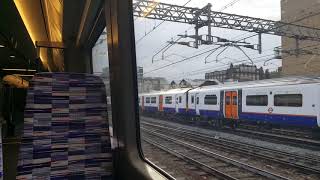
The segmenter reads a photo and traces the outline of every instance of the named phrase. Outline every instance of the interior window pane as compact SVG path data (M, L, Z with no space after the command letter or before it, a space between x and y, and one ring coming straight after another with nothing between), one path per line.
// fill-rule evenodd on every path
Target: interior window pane
M320 63L319 59L320 35L320 5L319 0L262 0L258 1L242 0L215 1L211 0L161 0L155 1L133 0L133 8L136 58L137 62L139 95L147 94L151 97L157 96L157 102L145 108L140 104L140 119L141 147L145 157L177 179L280 179L284 177L290 179L320 179L320 163L312 161L320 158L319 152L308 147L310 141L320 141L314 130L319 129L320 87ZM207 167L218 170L227 176L221 177ZM308 172L311 167L317 171ZM236 165L229 161L241 163ZM298 166L306 168L299 170ZM269 174L280 175L275 177ZM219 161L214 157L219 156ZM249 165L245 169L244 164Z

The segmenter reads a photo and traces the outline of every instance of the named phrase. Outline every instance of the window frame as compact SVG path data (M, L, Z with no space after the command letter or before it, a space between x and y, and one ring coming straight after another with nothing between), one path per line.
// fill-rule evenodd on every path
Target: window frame
M116 179L174 179L171 175L164 171L149 160L144 157L141 146L139 108L137 99L138 97L137 70L135 43L133 10L133 4L132 0L111 0L100 2L101 10L97 10L102 17L102 21L92 21L93 24L97 24L101 26L107 26L107 36L108 48L109 66L110 74L115 75L110 80L112 114L113 136L114 145L125 144L125 146L116 146L113 150L113 158L119 160L114 162L114 174L117 175ZM123 173L124 168L127 173Z
M194 104L194 95L191 95L191 104Z

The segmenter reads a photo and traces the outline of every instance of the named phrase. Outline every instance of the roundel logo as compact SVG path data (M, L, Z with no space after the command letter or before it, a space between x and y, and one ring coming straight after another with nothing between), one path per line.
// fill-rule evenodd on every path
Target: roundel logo
M268 112L271 113L273 112L273 108L271 106L269 109L268 107Z

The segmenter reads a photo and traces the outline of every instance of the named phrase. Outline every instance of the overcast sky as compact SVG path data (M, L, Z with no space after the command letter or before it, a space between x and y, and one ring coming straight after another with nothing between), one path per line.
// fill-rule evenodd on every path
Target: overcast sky
M197 49L180 45L174 45L169 50L164 53L164 60L160 52L155 58L155 62L152 63L152 57L172 39L177 37L178 34L184 34L186 30L189 35L194 34L193 26L186 24L179 23L165 22L146 36L145 34L152 30L156 25L163 21L140 18L135 18L135 39L138 40L144 36L136 45L137 64L143 67L145 72L144 76L153 77L165 77L168 81L186 79L204 79L205 72L226 69L231 62L240 63L250 63L247 57L238 49L234 47L230 47L220 54L218 60L220 61L216 63L216 57L224 48L219 49L208 58L209 63L205 63L205 58L209 53L157 70L157 69L191 56L217 47L213 45L202 45ZM223 12L249 16L279 21L281 16L280 7L280 0L240 0L232 6L225 9ZM262 54L258 54L257 50L243 49L253 61L257 61L256 65L259 67L264 65L264 60L269 59L273 57L273 48L281 45L281 39L279 36L267 35L262 35ZM107 59L106 48L106 43L102 43L93 48L93 59L97 61L94 65L95 72L101 72L103 67L107 66L105 59ZM212 35L234 40L238 40L248 36L253 35L253 33L217 28L212 28ZM208 3L212 3L212 10L218 11L234 0L191 0L186 6L202 8ZM271 60L263 67L274 70L281 65L281 60ZM180 5L184 4L189 0L160 0L162 2ZM258 40L257 36L245 40L253 44L257 44ZM199 34L207 34L205 27L199 30ZM190 41L193 39L186 39L180 41Z

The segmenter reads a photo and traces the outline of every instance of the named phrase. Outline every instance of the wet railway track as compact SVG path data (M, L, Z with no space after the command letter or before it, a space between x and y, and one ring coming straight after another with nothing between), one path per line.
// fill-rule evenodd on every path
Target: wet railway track
M230 133L237 135L245 136L251 138L260 139L266 141L284 144L286 144L298 147L307 148L313 150L320 150L320 139L316 139L316 138L311 136L310 133L306 133L293 130L283 130L277 129L270 131L272 130L266 131L268 130L261 130L254 126L249 126L252 128L248 128L240 127L242 128L233 129L227 126L218 129L208 124L205 125L201 124L200 125L194 122L189 122L184 120L180 118L168 118L174 122L183 124L191 126L195 126L207 129L212 129L223 132ZM161 120L165 121L169 121L166 119L161 118Z
M320 141L312 139L299 137L291 136L280 134L276 134L268 132L260 132L256 130L244 129L238 129L230 131L230 130L224 132L230 132L236 134L238 134L249 137L253 137L257 139L266 140L270 141L268 142L273 142L291 145L298 147L306 148L314 150L320 150Z
M164 126L164 125L145 122L141 122L144 128L151 129L155 132L162 133L178 139L188 141L189 143L198 144L204 146L209 147L218 151L231 152L229 153L237 154L240 156L248 156L252 158L256 158L263 161L272 162L272 164L277 164L281 167L287 167L295 169L295 171L313 175L320 177L320 157L310 156L305 155L303 156L295 154L263 147L230 140L228 139L214 137L187 129L181 128Z
M220 179L228 179L232 180L241 179L279 179L288 179L288 178L275 174L253 166L247 164L221 155L200 147L194 145L173 137L167 136L163 134L155 132L154 130L149 130L142 127L142 139L147 143L175 156L177 156L181 159L197 166L197 167L201 167L202 170L211 175Z
M306 139L315 140L319 139L319 134L311 132L309 132L311 131L306 129L292 128L288 129L280 128L268 128L260 127L256 125L245 124L241 124L238 128L249 130L253 130L262 132L267 133L275 134L280 135L288 136L298 138L302 138Z

